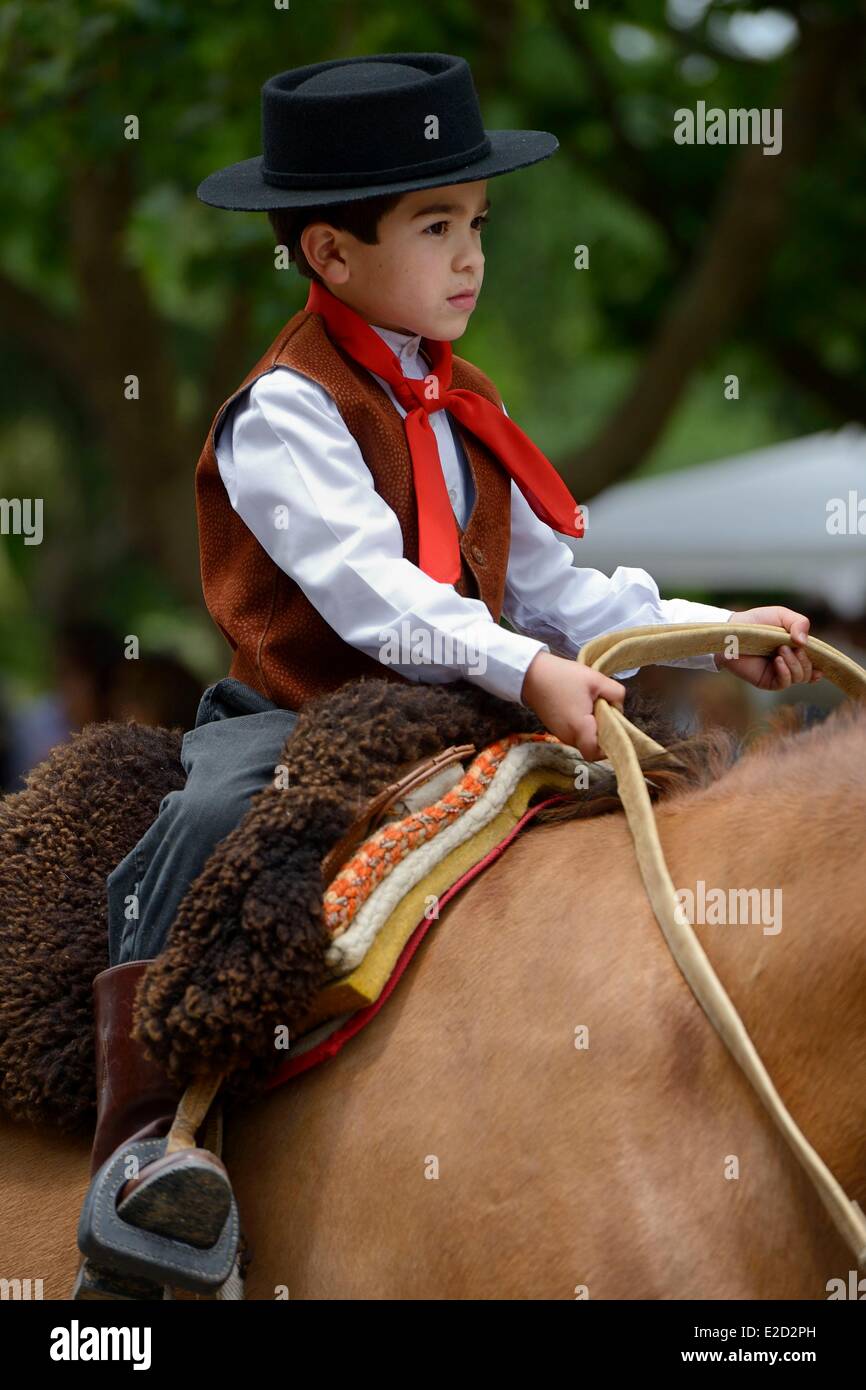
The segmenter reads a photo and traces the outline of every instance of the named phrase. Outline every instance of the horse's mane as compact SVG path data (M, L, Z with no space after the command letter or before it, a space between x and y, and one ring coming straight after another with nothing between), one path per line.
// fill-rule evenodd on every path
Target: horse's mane
M743 791L794 775L806 786L857 784L866 801L866 703L849 700L828 714L806 705L787 705L775 710L745 739L722 727L671 740L666 731L666 723L657 706L651 704L640 719L626 707L626 713L644 732L667 747L665 752L639 758L641 768L651 781L651 800L668 802L698 795L728 794L733 790ZM604 769L580 799L554 805L537 813L536 824L591 817L623 810L613 770ZM788 766L796 760L796 770Z

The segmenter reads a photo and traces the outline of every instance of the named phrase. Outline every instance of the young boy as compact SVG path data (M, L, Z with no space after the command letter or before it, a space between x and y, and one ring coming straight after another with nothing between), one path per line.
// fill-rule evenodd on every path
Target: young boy
M581 645L595 635L635 624L730 619L777 624L805 638L807 617L776 606L742 613L660 596L648 573L620 566L611 577L574 566L571 549L554 534L582 535L581 512L547 459L508 416L492 381L453 351L479 301L484 276L483 227L489 215L488 180L551 156L559 142L545 131L485 131L468 65L459 56L396 53L321 63L279 74L262 88L263 155L211 174L197 191L202 201L221 208L265 211L299 271L313 281L306 306L290 319L232 397L218 411L195 472L202 576L206 605L235 651L229 676L206 691L182 752L188 783L165 798L153 826L107 879L111 968L96 979L97 1010L126 1021L145 962L162 950L181 898L219 841L238 824L252 795L266 784L304 701L366 673L392 680L473 681L503 698L530 706L550 731L592 759L600 758L592 705L600 695L621 706L624 686L573 661ZM781 647L777 658L746 657L728 662L736 675L769 689L817 678L805 653ZM116 1095L98 1128L93 1167L133 1132L129 1104ZM134 1062L153 1084L136 1123L160 1123L172 1097L137 1053ZM118 1070L133 1055L127 1025L109 1026ZM715 669L712 656L672 663Z

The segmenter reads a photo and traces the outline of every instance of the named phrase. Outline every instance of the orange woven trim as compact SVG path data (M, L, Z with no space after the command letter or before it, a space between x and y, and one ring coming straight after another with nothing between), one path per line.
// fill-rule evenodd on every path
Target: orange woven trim
M560 743L559 739L548 733L523 734L517 733L494 742L476 756L459 782L437 801L399 821L391 822L377 830L342 868L327 889L323 899L325 927L333 939L346 931L360 908L373 891L412 850L431 840L472 806L487 791L507 753L517 744L530 741Z

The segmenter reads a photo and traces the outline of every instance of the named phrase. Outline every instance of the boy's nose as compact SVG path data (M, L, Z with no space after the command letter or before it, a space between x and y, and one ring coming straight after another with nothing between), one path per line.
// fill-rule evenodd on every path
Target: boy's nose
M485 260L483 253L475 253L471 252L455 258L454 266L455 274L461 275L466 279L470 279L476 289L480 288Z

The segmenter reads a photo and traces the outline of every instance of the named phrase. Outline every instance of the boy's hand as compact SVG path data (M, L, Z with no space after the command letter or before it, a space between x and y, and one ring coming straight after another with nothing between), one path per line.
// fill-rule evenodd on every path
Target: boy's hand
M780 690L797 683L811 683L820 679L824 673L813 665L807 651L782 645L769 655L746 655L733 659L727 659L723 653L717 653L714 658L717 668L727 670L760 689ZM809 631L810 621L805 615L783 607L767 606L732 614L728 621L777 626L789 631L796 644L804 641Z
M538 717L549 731L566 744L577 748L587 761L598 761L604 756L597 739L597 724L593 712L594 702L600 695L622 710L626 689L622 684L575 661L556 656L549 652L539 651L527 669L522 688L522 700Z

